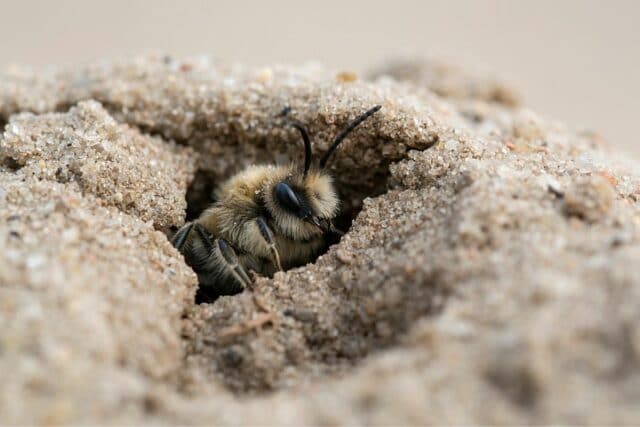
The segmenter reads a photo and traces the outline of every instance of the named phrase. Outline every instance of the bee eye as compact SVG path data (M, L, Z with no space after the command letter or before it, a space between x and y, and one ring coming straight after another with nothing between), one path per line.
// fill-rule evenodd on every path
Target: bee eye
M283 182L281 182L276 185L274 190L275 196L279 203L286 209L294 213L299 214L304 210L297 196L290 186Z

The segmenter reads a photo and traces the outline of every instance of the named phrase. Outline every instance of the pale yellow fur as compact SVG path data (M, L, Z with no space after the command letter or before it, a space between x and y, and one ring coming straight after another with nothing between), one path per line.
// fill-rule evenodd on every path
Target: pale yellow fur
M273 199L271 193L277 183L286 180L306 189L310 204L321 219L333 219L337 213L339 201L328 175L311 170L305 180L294 166L262 165L249 167L232 177L220 186L216 193L218 199L215 204L205 211L196 222L200 223L214 238L224 238L234 247L247 255L265 259L273 259L269 245L262 236L255 220L257 208L256 198L263 200L272 216L269 226L273 232L275 244L284 268L306 263L325 244L323 233L318 227L303 221L279 206ZM270 274L276 269L273 267L259 273Z

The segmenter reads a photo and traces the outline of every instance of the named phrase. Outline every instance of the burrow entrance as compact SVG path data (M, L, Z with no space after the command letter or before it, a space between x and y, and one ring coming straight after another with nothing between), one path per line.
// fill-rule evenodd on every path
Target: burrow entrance
M354 220L362 208L362 202L367 197L374 197L383 194L387 189L388 172L386 173L379 173L371 180L372 187L364 188L351 186L338 180L336 188L341 201L341 210L333 222L336 229L345 234L349 231ZM225 179L219 179L215 173L201 169L196 172L192 182L187 191L186 197L187 203L186 218L187 222L195 220L210 206L216 202L215 190ZM199 286L195 300L196 304L209 303L215 302L221 296L213 290ZM326 246L310 262L314 263L316 258L324 254L332 246L340 241L340 234L331 234ZM177 227L171 231L176 232Z

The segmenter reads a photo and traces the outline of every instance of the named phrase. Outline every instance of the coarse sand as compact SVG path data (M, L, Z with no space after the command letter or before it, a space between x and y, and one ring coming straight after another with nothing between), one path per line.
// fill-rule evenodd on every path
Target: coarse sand
M0 75L0 238L0 424L464 424L514 423L631 424L640 422L640 171L636 159L622 158L594 131L573 129L525 108L513 88L494 79L433 60L404 58L384 63L365 74L313 65L249 68L203 57L181 59L152 55L131 59L102 61L80 67L6 68ZM343 200L342 224L350 229L340 242L311 264L269 278L257 277L251 290L207 304L194 304L198 280L166 237L211 201L211 190L227 176L254 162L301 162L303 151L298 135L275 117L285 107L309 127L317 157L327 150L332 137L353 117L378 103L384 108L350 135L329 164Z

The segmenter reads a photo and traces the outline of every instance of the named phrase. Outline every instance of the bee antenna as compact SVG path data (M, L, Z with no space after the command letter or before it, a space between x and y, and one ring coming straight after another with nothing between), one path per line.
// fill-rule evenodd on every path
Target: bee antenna
M310 139L305 125L298 120L287 118L289 124L300 132L304 143L305 154L303 176L306 177L310 168L311 163L312 159L312 151ZM291 111L291 107L287 106L275 117L286 117L289 113Z
M290 124L300 132L304 143L305 154L303 176L306 177L310 168L312 157L312 150L309 136L305 126L300 121L292 120Z
M376 105L349 123L334 139L333 143L321 159L319 165L321 170L323 169L330 157L338 146L346 137L351 132L358 126L383 107L380 105Z

